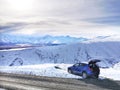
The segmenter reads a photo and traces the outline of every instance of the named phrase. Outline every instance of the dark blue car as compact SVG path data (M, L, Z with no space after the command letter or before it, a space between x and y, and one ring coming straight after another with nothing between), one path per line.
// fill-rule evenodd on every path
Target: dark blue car
M97 67L96 62L91 62L93 63L89 62L88 64L84 63L77 63L70 67L68 67L68 71L69 73L81 76L84 78L92 77L97 78L99 77L100 70L98 66Z

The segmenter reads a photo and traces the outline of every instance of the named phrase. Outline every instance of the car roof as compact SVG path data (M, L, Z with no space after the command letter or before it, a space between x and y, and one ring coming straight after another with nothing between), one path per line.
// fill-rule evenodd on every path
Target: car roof
M77 64L88 65L85 63L75 63Z

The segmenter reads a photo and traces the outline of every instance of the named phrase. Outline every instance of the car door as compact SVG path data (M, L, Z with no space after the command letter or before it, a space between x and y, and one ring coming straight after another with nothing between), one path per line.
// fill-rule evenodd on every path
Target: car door
M77 68L77 72L78 74L82 74L82 73L84 69L84 64L80 63L78 67Z
M79 67L79 63L78 63L74 65L73 66L73 71L76 75L78 73Z
M76 74L81 74L82 68L82 64L80 63L78 63L74 65L74 70Z

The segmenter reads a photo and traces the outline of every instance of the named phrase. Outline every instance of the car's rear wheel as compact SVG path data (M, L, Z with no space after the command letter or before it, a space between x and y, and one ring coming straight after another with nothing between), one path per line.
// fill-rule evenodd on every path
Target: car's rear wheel
M85 72L82 73L82 78L85 79L87 78L87 73Z
M99 78L99 74L95 74L95 76L94 74L95 78Z
M71 73L72 73L71 69L68 69L68 72Z

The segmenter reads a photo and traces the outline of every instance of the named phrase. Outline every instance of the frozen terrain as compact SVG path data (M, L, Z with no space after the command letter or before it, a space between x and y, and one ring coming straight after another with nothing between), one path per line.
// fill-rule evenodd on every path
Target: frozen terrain
M64 45L52 46L34 47L28 48L24 48L4 50L0 50L0 66L14 66L31 65L47 63L58 63L73 64L79 62L86 62L91 59L100 59L101 61L101 65L99 66L105 67L109 67L119 62L120 60L120 53L119 55L120 47L120 42L89 42L86 42L82 43L70 44Z
M12 49L0 50L0 72L19 73L20 73L45 76L56 77L75 78L80 78L80 77L73 75L69 74L67 71L67 67L75 63L80 62L87 62L91 59L99 59L101 60L101 64L100 62L99 65L101 68L101 72L100 76L104 78L104 77L109 78L116 80L120 80L120 57L119 50L120 52L120 42L116 41L102 42L97 42L89 41L91 42L86 42L71 44L61 45L55 46L51 46L33 47L26 48ZM56 69L55 66L58 65L63 69ZM65 64L62 64L63 63Z

